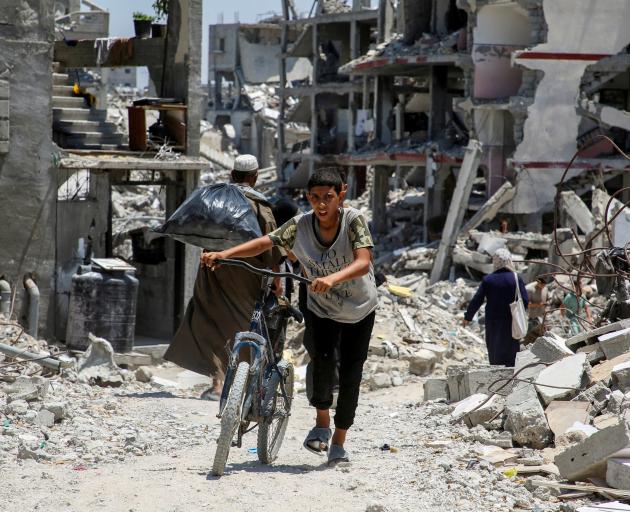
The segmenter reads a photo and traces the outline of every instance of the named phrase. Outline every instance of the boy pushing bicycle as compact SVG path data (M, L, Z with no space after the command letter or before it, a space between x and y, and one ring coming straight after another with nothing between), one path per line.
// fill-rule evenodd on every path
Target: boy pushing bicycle
M358 400L363 367L367 354L377 306L377 293L371 256L373 242L365 219L357 209L341 207L346 192L336 169L320 169L311 176L308 183L308 198L313 211L298 215L270 234L221 252L204 253L202 261L212 269L219 264L215 260L256 256L278 245L293 252L311 280L307 304L313 318L314 353L313 358L313 395L309 403L316 408L316 422L304 441L304 447L314 453L328 452L328 464L349 460L349 455L344 448L347 432L354 420ZM336 361L334 353L338 338L340 343L339 393L334 421L335 431L333 436L330 427L330 409L333 399L332 387Z

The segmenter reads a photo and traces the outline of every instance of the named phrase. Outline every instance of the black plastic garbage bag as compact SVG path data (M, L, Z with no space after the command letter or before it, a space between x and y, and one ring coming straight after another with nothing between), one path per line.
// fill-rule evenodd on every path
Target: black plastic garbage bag
M198 189L179 207L163 225L155 230L156 233L169 236L179 241L214 251L220 251L261 236L262 234L256 215L244 193L236 184L217 184Z

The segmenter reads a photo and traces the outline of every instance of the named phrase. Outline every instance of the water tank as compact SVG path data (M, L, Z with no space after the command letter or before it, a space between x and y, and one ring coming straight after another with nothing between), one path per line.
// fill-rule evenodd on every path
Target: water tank
M138 286L138 280L133 276L133 271L116 269L105 269L95 265L90 266L82 266L72 279L66 336L66 344L69 348L77 350L86 350L89 344L88 334L91 333L110 342L115 352L130 352L133 348Z

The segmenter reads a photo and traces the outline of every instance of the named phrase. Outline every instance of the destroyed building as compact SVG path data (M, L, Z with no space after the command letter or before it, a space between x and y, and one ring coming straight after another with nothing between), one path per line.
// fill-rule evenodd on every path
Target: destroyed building
M112 201L115 188L162 187L166 215L175 210L196 186L200 170L209 165L198 159L201 103L200 71L201 53L201 0L172 0L168 17L168 37L142 38L112 38L104 44L81 24L92 19L91 11L84 16L74 15L79 3L72 1L65 16L70 16L70 29L60 32L55 22L55 1L9 1L0 14L0 190L2 218L8 219L0 237L0 273L3 277L2 311L19 317L34 335L65 340L72 278L82 264L89 264L92 258L112 258L114 249L113 219L116 205ZM137 335L167 340L178 325L194 281L198 257L196 251L168 239L148 248L138 239L133 265L139 285L135 326ZM169 98L169 104L129 105L140 128L133 128L128 136L107 120L103 106L93 104L88 93L77 86L66 70L80 68L137 67L146 66L161 98ZM145 112L151 109L159 110L162 142L153 146L146 139Z
M226 138L232 141L240 153L254 154L263 168L275 166L277 148L276 133L278 129L280 68L277 62L281 51L282 28L276 17L254 24L218 24L209 26L209 69L208 81L210 89L207 119L216 129L221 130ZM299 82L307 81L312 71L311 64L307 58L288 58L285 80ZM299 127L294 124L284 128L300 142L309 135L306 127ZM294 42L299 31L293 26L286 34L287 42Z
M630 31L625 21L630 5L622 0L595 5L590 1L459 1L415 2L402 0L395 12L390 2L380 1L378 45L342 66L340 73L374 82L369 140L355 139L356 148L349 147L336 161L357 168L369 166L375 171L372 198L376 231L383 232L391 228L384 213L391 175L395 186L401 182L424 187L426 202L423 223L417 228L425 232L425 240L438 237L445 219L459 173L465 145L471 137L482 143L482 153L470 202L463 206L470 215L506 183L514 184L516 194L497 209L512 218L514 227L539 233L543 228L543 216L551 211L558 181L577 150L581 150L568 175L572 188L589 203L592 185L600 179L610 192L627 183L627 163L600 134L609 136L623 151L629 147L628 101L630 86L628 78Z
M338 159L338 155L352 150L367 139L369 119L374 94L373 81L353 79L339 73L341 67L369 50L370 44L377 39L376 31L379 26L379 10L371 8L370 2L355 0L350 7L342 2L316 1L311 17L297 18L288 0L283 0L283 28L281 48L280 117L278 136L278 170L280 184L288 188L304 187L309 175L315 168L328 165L338 165L347 169L350 197L360 194L365 188L366 177L365 167L348 168ZM288 74L289 60L296 57L305 57L311 61L313 70L309 80L300 82L292 81ZM290 138L285 127L288 122L306 123L310 128L310 138L302 143L295 143ZM300 28L300 35L292 45L287 36L289 29ZM297 99L296 104L289 104L288 97Z

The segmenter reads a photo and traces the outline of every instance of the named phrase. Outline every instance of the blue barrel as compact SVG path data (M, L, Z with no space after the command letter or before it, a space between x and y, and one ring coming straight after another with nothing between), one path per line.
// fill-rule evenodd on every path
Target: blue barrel
M109 341L115 352L129 352L133 349L138 287L140 282L128 271L107 271L98 267L82 266L72 279L66 336L66 344L69 348L77 350L86 350L89 345L89 333Z

